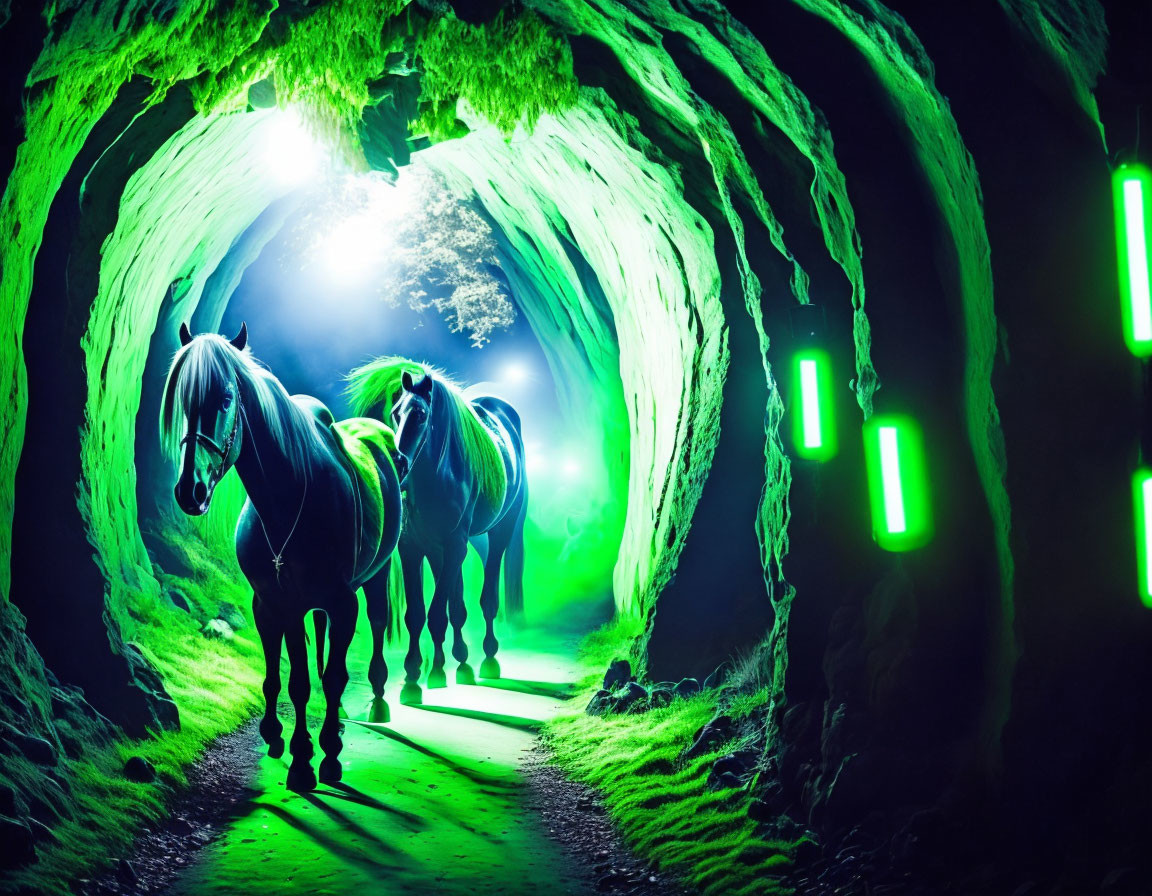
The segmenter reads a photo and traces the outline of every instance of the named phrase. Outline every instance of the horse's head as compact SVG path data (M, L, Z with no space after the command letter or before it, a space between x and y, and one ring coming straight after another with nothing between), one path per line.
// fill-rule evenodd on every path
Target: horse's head
M396 440L399 453L397 472L403 482L427 439L432 410L433 392L433 378L426 372L416 379L406 370L401 377L402 391L391 412L393 427L396 433Z
M179 355L173 369L176 381L171 382L166 393L164 418L171 421L173 417L170 405L179 393L187 423L186 433L179 441L180 475L174 490L176 501L185 513L195 516L207 512L215 486L239 458L242 444L242 416L238 382L227 366L209 362L199 363L186 357L182 364ZM246 325L242 324L239 334L229 342L233 348L242 351L247 343ZM180 326L180 342L186 350L194 340L186 324ZM200 335L194 339L213 339L218 342L217 351L229 351L222 338ZM190 356L194 349L187 349Z

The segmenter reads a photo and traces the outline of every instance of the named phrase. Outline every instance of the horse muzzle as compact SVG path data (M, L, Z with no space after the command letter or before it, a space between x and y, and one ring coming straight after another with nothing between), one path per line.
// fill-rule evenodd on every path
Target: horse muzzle
M177 483L174 490L174 496L178 505L187 515L194 516L202 515L208 511L211 497L212 489L208 484L197 479L190 483L182 480Z

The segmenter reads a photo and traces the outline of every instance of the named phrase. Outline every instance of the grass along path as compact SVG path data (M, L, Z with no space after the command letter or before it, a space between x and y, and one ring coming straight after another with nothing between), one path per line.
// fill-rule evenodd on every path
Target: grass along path
M505 632L499 657L505 678L495 686L450 686L436 691L424 689L424 707L401 707L397 701L403 674L401 646L388 650L390 724L365 724L371 694L367 679L369 648L366 622L362 618L349 658L351 681L345 694L344 777L339 789L322 785L315 793L299 797L283 787L290 758L261 758L254 784L258 796L241 804L223 832L176 882L170 893L203 896L260 892L339 893L431 892L474 896L476 892L586 894L587 888L558 845L549 839L538 814L526 807L526 788L518 767L533 746L537 727L560 712L569 684L587 673L576 662L575 638L539 631ZM310 727L315 741L323 708L314 669ZM281 704L281 716L288 739L293 717L289 706ZM470 621L469 644L480 645L475 619ZM455 665L449 660L449 681Z

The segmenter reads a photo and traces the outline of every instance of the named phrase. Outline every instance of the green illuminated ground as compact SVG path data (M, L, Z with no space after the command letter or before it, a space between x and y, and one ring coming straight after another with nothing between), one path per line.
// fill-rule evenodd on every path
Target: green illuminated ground
M537 813L526 806L526 788L517 767L532 747L537 724L556 715L562 706L567 684L584 674L575 661L574 638L532 630L508 639L500 654L508 688L523 680L528 693L482 686L425 691L425 708L400 707L396 699L402 672L400 649L389 651L391 724L379 726L347 724L343 754L345 791L322 786L313 796L299 797L283 788L288 763L263 757L255 784L260 796L241 804L221 837L204 851L199 862L177 882L172 892L187 894L296 891L320 894L357 891L362 885L374 892L507 893L586 892L557 845L549 840ZM344 706L353 718L364 719L371 695L367 680L367 625L360 625L350 661L352 679ZM321 704L313 697L312 712L318 714Z

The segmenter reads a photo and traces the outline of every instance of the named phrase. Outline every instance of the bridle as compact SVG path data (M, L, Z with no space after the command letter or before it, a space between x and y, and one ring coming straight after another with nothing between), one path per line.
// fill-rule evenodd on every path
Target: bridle
M427 399L418 396L425 404L428 418L425 422L425 431L418 446L411 456L405 455L410 463L410 469L415 466L417 459L427 446L428 438L428 431L431 427L432 405L433 400L431 396ZM443 463L447 451L449 439L445 438L442 442L441 449L434 468L438 470ZM397 441L397 450L400 451L399 441ZM399 405L398 401L393 410Z
M213 482L219 482L225 472L238 432L242 409L239 404L240 398L238 394L236 398L237 406L231 430L221 445L199 429L199 408L189 420L189 430L181 440L178 447L183 448L190 440L197 446L201 445L209 451L219 457L220 461L213 477Z

